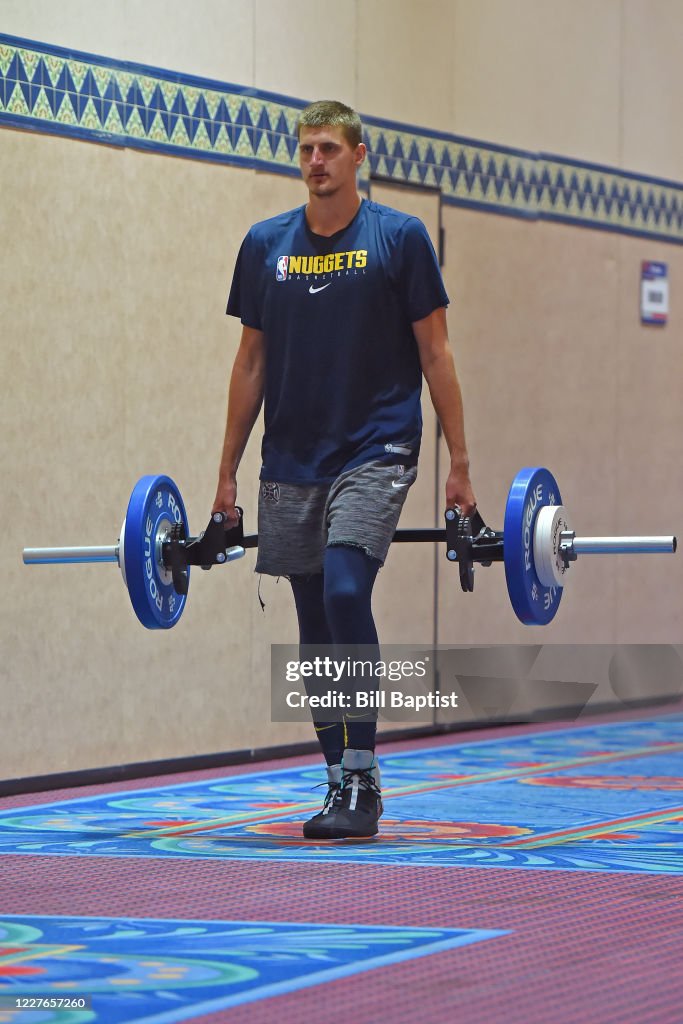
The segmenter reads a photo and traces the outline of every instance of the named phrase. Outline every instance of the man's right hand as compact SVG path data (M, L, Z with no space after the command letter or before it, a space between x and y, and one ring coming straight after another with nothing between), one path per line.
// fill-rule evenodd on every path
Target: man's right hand
M239 516L235 508L237 492L236 478L233 476L228 478L219 480L218 487L212 509L212 515L216 512L223 512L226 516L226 527L230 528L238 524Z

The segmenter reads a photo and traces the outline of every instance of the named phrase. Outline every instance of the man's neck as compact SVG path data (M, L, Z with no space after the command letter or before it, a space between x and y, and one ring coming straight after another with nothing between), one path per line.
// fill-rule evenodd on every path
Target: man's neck
M309 201L306 208L306 217L309 228L316 234L328 237L343 229L353 220L361 204L361 197L355 189L347 195L342 196L338 194L328 197L309 195Z

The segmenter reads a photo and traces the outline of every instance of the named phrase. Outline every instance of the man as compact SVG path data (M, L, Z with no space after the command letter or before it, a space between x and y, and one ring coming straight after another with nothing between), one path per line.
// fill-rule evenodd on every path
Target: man
M293 590L302 645L378 645L371 608L371 594L377 571L384 562L408 489L416 478L421 429L420 392L423 373L452 458L445 501L469 514L475 507L465 443L461 394L448 341L445 310L448 300L430 238L419 220L359 197L355 177L366 156L360 119L354 111L337 101L320 101L303 110L298 127L300 167L309 195L307 205L254 225L245 238L237 262L226 312L242 319L242 334L230 381L226 432L213 511L223 511L235 522L236 471L263 400L264 410L257 572L288 577ZM328 790L322 811L304 824L304 837L316 839L373 836L382 810L379 770L375 757L376 714L335 722L313 722L327 763Z

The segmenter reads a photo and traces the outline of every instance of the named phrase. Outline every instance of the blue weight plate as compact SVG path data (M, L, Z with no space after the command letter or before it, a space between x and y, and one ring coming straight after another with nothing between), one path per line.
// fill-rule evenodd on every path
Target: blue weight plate
M165 571L160 561L160 540L173 524L184 523L188 534L186 511L179 491L173 480L166 476L148 475L140 479L133 489L129 503L124 526L124 557L125 579L133 608L140 622L149 629L171 628L177 623L184 609L187 595L178 595L174 589L170 572Z
M541 583L535 571L533 541L535 519L541 508L548 505L561 505L561 498L558 485L553 475L546 469L541 467L521 469L512 483L507 500L504 523L504 562L508 592L515 614L526 625L546 625L555 617L562 595L562 587L548 587Z

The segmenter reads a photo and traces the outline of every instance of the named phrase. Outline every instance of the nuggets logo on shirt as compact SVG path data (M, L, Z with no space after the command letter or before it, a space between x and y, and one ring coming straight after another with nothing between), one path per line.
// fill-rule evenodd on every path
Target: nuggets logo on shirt
M277 282L283 282L296 276L321 275L329 273L347 273L365 269L367 265L367 250L352 250L350 251L311 256L282 255L277 258L276 267L276 278Z

